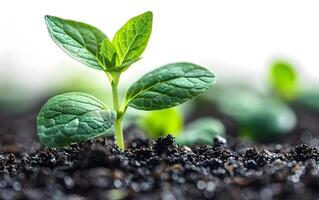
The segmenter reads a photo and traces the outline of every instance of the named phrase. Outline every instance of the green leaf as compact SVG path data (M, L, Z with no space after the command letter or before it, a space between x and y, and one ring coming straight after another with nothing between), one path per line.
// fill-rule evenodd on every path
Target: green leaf
M285 61L277 60L279 61L274 62L272 65L269 77L271 86L276 93L281 97L288 100L292 100L293 99L297 96L299 83L298 82L299 79L297 71L295 70L293 65Z
M126 101L130 107L142 110L158 110L173 107L185 102L197 96L205 91L215 83L215 75L210 72L206 69L200 66L190 63L172 63L159 68L145 75L131 86L128 91L126 97Z
M134 60L140 57L146 47L150 37L152 29L152 19L153 17L152 12L147 12L130 19L122 28L118 30L113 39L113 43L116 49L118 55L118 59L117 64L118 66L124 63L129 61Z
M156 139L160 137L163 137L169 134L176 136L182 131L183 127L183 119L182 115L180 111L174 108L169 108L171 109L167 109L149 112L139 120L138 120L137 124L139 128L143 130L145 134L154 139Z
M101 65L105 67L103 68L106 69L114 67L116 64L116 50L114 46L108 39L104 39L101 45L100 52L100 56L102 56L98 58L101 60L99 60Z
M45 16L45 21L50 35L56 44L61 48L69 55L89 67L101 70L103 70L98 61L96 57L98 55L100 46L103 40L108 40L106 35L98 29L90 25L80 22L69 20L63 19L58 17L50 16Z
M50 147L61 147L66 146L72 143L76 143L80 142L103 135L105 132L113 126L116 117L115 113L109 110L101 101L90 95L83 93L78 93L74 92L72 93L67 93L53 97L42 108L37 118L38 134L41 143Z
M175 140L177 144L185 145L189 145L190 146L196 143L205 144L209 144L209 145L213 144L213 139L218 136L224 136L225 134L225 128L223 124L220 120L213 118L201 118L191 123L185 127L185 131L181 134L177 136Z

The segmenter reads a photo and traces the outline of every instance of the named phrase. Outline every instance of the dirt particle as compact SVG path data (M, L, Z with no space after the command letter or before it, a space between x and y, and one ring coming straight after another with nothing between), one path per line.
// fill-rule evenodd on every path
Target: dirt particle
M157 139L154 145L154 149L157 154L162 154L163 152L167 152L171 149L169 148L172 147L174 143L174 139L172 135L167 135L166 137Z
M287 155L288 159L293 160L300 161L304 162L311 159L318 160L319 160L319 156L318 151L317 149L304 144L303 144L293 147Z

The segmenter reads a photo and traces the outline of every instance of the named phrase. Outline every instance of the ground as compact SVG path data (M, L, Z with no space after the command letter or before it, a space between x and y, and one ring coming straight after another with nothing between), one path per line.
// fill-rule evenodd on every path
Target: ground
M296 110L298 114L298 126L291 135L284 138L279 138L276 143L259 144L242 141L230 133L226 141L216 138L213 146L205 145L196 145L189 147L176 145L172 136L161 138L156 141L150 141L140 134L133 130L128 130L130 134L127 138L127 149L121 153L114 144L112 137L92 140L84 143L61 149L49 149L39 145L35 132L35 120L36 112L16 115L1 114L0 119L1 123L0 130L1 137L0 144L0 199L146 199L182 200L187 199L281 199L316 199L319 195L319 153L316 147L317 135L315 122L317 115L301 110ZM231 123L225 118L228 130L232 128Z

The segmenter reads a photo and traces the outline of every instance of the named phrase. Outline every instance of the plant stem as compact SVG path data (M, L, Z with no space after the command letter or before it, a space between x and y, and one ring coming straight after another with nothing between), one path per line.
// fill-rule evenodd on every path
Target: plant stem
M124 140L122 126L122 121L121 117L120 119L117 118L115 122L115 126L114 124L115 130L115 136L116 144L118 145L119 149L123 151L125 149Z
M124 145L124 140L122 126L123 114L124 114L120 109L119 95L118 86L119 82L120 74L112 74L112 78L111 82L112 90L113 110L114 109L117 115L114 127L115 131L115 140L120 150L124 150L125 146Z

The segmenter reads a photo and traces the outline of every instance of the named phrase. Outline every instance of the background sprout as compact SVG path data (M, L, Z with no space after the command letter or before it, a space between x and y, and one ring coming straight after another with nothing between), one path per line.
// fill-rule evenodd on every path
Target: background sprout
M239 132L241 136L258 141L268 141L276 138L276 136L284 135L290 133L295 128L297 121L296 113L284 102L275 98L260 95L248 89L232 87L222 87L215 91L208 97L207 95L208 100L214 104L219 111L229 116L237 122L239 126Z
M299 90L299 77L297 72L292 64L286 61L282 60L276 60L271 66L271 67L269 75L269 80L272 90L280 97L286 100L292 100L296 98L298 94Z
M299 78L298 72L292 64L286 61L278 60L273 63L269 74L269 78L272 90L281 98L287 101L293 101L300 105L309 109L315 110L319 111L319 88L308 87L306 89L302 87L300 83Z
M279 101L280 100L270 98L266 98L263 102L263 106L256 110L255 113L244 120L241 125L241 133L240 131L241 136L258 141L270 141L281 135L289 134L295 127L297 123L297 119L295 114L291 108L283 102Z
M154 139L165 136L168 134L174 135L172 136L176 137L183 129L183 117L181 111L175 108L168 108L170 109L166 109L155 111L150 112L144 116L140 118L137 122L138 127L148 136Z

